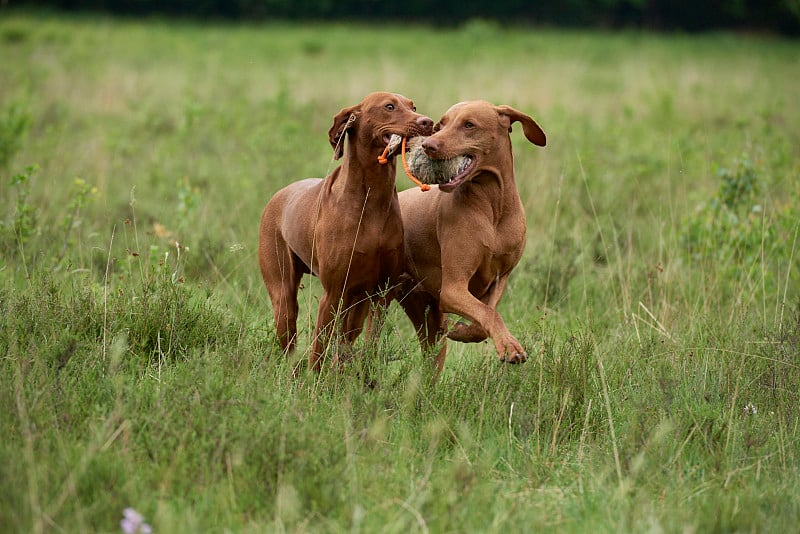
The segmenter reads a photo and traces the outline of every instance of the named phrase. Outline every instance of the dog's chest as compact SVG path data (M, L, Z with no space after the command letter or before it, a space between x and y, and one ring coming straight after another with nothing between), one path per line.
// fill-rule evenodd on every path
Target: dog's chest
M354 252L361 256L381 256L388 253L394 253L403 249L403 232L402 221L399 214L395 217L365 218L353 234L354 238L352 242L354 246Z
M491 256L490 261L494 267L503 271L513 268L519 260L525 245L525 240L526 224L524 212L515 210L513 215L504 217L497 225L492 233L492 237L489 255Z
M500 279L506 278L520 260L524 246L524 233L506 234L498 232L493 242L488 245L480 265L472 277L469 285L471 293L480 298Z

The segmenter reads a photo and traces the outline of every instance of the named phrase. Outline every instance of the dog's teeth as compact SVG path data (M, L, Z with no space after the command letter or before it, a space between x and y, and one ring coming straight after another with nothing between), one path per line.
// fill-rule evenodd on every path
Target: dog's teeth
M461 159L460 163L457 170L457 173L460 174L466 170L470 164L471 162L471 158L467 156L462 156Z

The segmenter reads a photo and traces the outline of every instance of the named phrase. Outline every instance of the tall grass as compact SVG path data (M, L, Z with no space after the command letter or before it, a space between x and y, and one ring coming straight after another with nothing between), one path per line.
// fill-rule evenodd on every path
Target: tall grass
M583 33L474 24L449 30L393 25L233 26L6 14L0 21L0 309L0 529L4 531L116 531L124 508L135 507L158 532L223 531L688 531L793 531L799 519L800 294L797 283L800 188L797 42L755 37ZM528 246L499 309L532 356L526 365L498 364L491 344L451 345L444 373L435 385L408 322L394 305L378 340L358 340L353 358L341 371L292 377L293 363L279 354L255 255L258 216L269 195L294 179L323 175L335 165L325 136L333 114L379 88L412 96L420 111L437 119L453 102L474 97L514 106L533 115L549 135L543 151L513 132L517 180L528 216ZM306 357L320 289L308 278L302 288L299 357Z

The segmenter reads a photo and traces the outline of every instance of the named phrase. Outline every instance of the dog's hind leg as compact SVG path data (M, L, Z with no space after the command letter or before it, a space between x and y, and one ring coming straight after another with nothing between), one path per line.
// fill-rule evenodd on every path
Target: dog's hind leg
M460 321L454 325L453 329L449 331L447 335L448 339L465 343L478 343L484 341L489 337L487 332L482 327L476 323L472 323L468 324L464 322Z
M280 346L285 354L290 353L296 345L298 308L297 294L302 276L307 270L300 260L291 251L279 233L275 232L262 232L259 248L259 257L262 276L271 300L276 331Z
M429 354L438 344L440 348L434 359L437 369L437 375L441 372L446 356L446 344L445 340L446 328L446 316L440 309L437 300L422 290L413 290L404 295L399 301L404 311L414 326L422 349L423 354Z
M295 269L288 269L285 274L285 278L278 289L269 291L273 303L275 324L280 346L286 354L290 353L296 345L297 333L298 304L297 295L302 273Z

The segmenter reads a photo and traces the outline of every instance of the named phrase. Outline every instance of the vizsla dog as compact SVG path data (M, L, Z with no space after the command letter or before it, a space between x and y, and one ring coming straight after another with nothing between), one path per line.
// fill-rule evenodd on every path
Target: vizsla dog
M403 229L395 184L396 163L392 157L384 165L377 161L392 134L403 136L429 135L434 121L417 113L412 101L403 96L384 92L368 94L358 105L342 109L334 118L328 137L336 160L343 156L342 163L324 179L307 179L296 182L278 191L266 205L261 218L258 256L263 279L270 296L280 347L288 354L296 343L298 306L297 295L302 275L310 272L319 277L324 291L320 300L309 366L319 371L324 349L333 332L333 321L339 321L343 340L351 344L358 337L373 301L386 306L387 298L379 299L378 293L397 280L402 271Z
M406 270L413 280L414 288L401 299L401 304L417 330L424 350L439 342L443 336L462 342L479 342L491 337L500 360L510 363L521 363L527 359L526 351L508 329L496 308L503 294L509 274L519 261L525 244L526 219L516 186L510 135L512 123L519 121L528 140L539 147L546 144L546 135L532 118L508 106L496 106L484 101L470 101L453 105L434 128L434 134L423 141L422 146L427 156L435 160L466 156L468 162L465 169L447 183L432 187L428 192L413 189L401 192L399 198L404 223ZM470 324L459 322L448 333L446 313L454 313L470 320ZM443 342L435 363L441 373L446 354L446 347Z

